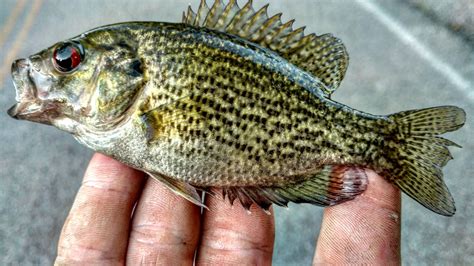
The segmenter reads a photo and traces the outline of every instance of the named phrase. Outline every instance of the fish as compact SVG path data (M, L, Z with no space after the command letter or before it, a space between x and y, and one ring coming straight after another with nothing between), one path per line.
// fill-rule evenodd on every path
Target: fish
M251 0L240 8L236 0L217 0L210 6L202 0L196 12L190 7L184 12L181 23L144 21L125 22L99 27L58 43L26 58L18 59L12 63L12 77L16 92L16 103L7 111L11 117L54 126L73 135L77 142L146 173L180 196L199 206L206 207L201 200L202 193L214 193L216 188L222 192L222 198L232 204L237 200L247 210L254 204L267 211L271 205L286 206L291 202L330 206L350 200L364 192L369 184L365 170L371 169L425 207L441 215L452 216L456 210L453 198L444 182L442 169L452 157L448 146L461 146L439 135L462 128L466 118L464 110L455 106L442 106L404 111L387 115L373 115L332 100L331 96L343 80L349 61L348 53L342 41L331 34L304 34L304 27L293 29L293 20L283 23L280 14L268 15L268 4L255 10Z

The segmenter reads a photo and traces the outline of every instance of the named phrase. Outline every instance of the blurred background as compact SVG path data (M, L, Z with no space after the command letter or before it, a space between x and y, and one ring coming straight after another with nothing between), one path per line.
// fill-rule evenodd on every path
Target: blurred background
M441 105L454 105L464 108L468 115L466 125L459 131L448 135L450 139L462 145L463 149L451 149L455 159L444 168L446 182L456 200L457 214L449 219L431 212L407 197L403 196L402 235L402 256L404 264L429 265L438 264L469 265L474 263L474 212L473 208L474 146L473 116L474 112L474 0L393 0L389 1L355 0L255 1L254 7L259 8L270 1L269 14L283 12L283 20L296 19L296 27L307 25L306 32L321 34L330 32L342 39L349 53L350 63L346 78L334 96L335 100L372 114L388 114L403 110ZM190 4L196 9L199 0L160 1L156 0L137 1L119 0L98 1L36 0L0 0L0 255L0 264L43 265L53 263L59 233L81 182L82 176L92 152L79 144L69 135L54 128L28 122L12 120L5 112L14 102L14 91L10 76L10 65L14 59L27 56L60 41L101 25L130 20L180 21L182 12ZM274 265L308 265L312 260L323 209L315 206L291 204L289 209L275 208L277 225Z

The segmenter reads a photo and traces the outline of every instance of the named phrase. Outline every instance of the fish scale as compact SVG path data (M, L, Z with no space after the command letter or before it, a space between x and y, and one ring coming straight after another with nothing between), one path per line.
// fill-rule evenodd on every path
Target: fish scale
M442 106L385 115L368 114L332 100L331 95L341 84L348 65L348 55L342 41L330 34L304 34L304 27L292 30L293 20L283 23L280 14L267 16L267 6L254 10L251 1L241 8L232 0L226 4L218 0L210 7L202 0L196 13L190 7L183 15L182 23L152 22L127 22L99 27L46 49L26 59L13 62L12 73L17 92L17 103L8 112L12 117L53 125L72 134L80 143L145 172L179 195L200 206L204 206L197 190L209 191L211 187L221 188L224 197L232 203L237 200L248 210L253 203L267 210L273 203L284 207L290 202L330 206L352 199L366 190L368 183L365 168L372 169L426 207L440 214L450 216L456 211L454 201L443 180L442 168L452 157L447 147L458 145L438 135L459 129L465 123L465 113L460 107Z
M163 49L157 52L161 57L157 62L160 70L157 79L164 76L162 88L167 91L154 90L152 95L170 95L175 92L171 98L178 99L188 92L190 102L180 109L186 110L178 122L168 124L158 117L148 123L155 125L155 137L172 139L169 135L178 133L183 139L201 137L212 135L215 141L212 146L221 146L236 157L227 165L229 169L244 169L241 161L249 161L258 156L258 162L263 168L274 169L255 173L247 172L247 177L254 183L257 176L285 176L287 171L294 171L298 162L288 163L289 158L306 159L313 165L317 165L315 161L331 160L322 156L318 147L322 146L326 147L325 152L343 160L347 149L341 148L345 146L335 129L328 129L324 126L317 130L322 121L340 121L343 130L356 131L348 125L357 126L357 122L351 124L347 119L360 120L362 119L336 111L333 118L331 110L324 110L325 106L319 99L312 96L307 90L291 82L288 77L274 73L257 62L242 59L241 55L228 52L198 42L194 43L181 40L176 33L164 33L172 38L168 40L159 38L163 33L159 32L156 37L148 36L146 41L156 43ZM214 181L194 179L182 179L198 186L215 185ZM182 121L189 121L190 117L209 125L193 123L185 128L178 128ZM180 79L190 81L177 83L170 77L180 72ZM157 102L155 106L140 107L143 113L165 103ZM349 163L358 164L365 158L346 159ZM215 106L234 106L228 110L218 110ZM246 185L246 180L238 179L235 185ZM196 57L191 64L184 59ZM208 94L206 89L214 88L214 93ZM369 147L373 140L369 139L364 142ZM248 132L244 138L240 138L241 132ZM348 143L354 142L349 138L343 138ZM262 183L269 185L275 184L274 178L271 183ZM190 154L196 154L196 150L190 150ZM185 164L178 167L188 169ZM155 46L144 45L156 50ZM236 176L231 170L229 176ZM218 183L223 176L217 176ZM180 26L175 26L181 34ZM183 33L183 39L189 38ZM257 145L262 142L268 145ZM232 118L228 120L229 112Z

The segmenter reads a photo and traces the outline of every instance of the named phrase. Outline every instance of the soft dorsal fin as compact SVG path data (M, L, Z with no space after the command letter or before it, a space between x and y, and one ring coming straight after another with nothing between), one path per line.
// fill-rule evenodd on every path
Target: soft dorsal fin
M183 14L182 22L190 25L212 29L235 35L270 49L297 66L319 78L327 87L322 89L329 95L338 88L345 74L348 64L348 55L342 42L337 38L329 34L318 36L313 33L305 36L303 27L293 30L292 26L294 19L282 24L281 19L281 13L269 17L267 13L268 4L256 11L252 8L252 0L250 0L241 8L237 5L237 0L229 0L227 5L221 0L216 0L210 8L205 0L201 0L200 6L195 13L190 6Z

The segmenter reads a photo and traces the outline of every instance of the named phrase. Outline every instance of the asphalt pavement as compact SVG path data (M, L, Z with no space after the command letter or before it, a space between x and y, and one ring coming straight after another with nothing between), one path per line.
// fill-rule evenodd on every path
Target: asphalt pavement
M306 32L332 33L343 40L349 53L350 63L346 77L335 94L334 99L355 108L374 114L388 114L404 110L442 105L454 105L464 108L467 113L467 124L459 131L449 134L450 139L462 145L462 149L451 149L455 159L444 168L445 180L456 201L457 212L454 217L442 217L424 208L406 196L403 197L402 233L402 263L409 265L433 265L437 264L470 265L474 264L474 198L473 193L474 159L474 45L456 31L442 23L438 23L420 9L403 1L337 0L271 1L269 13L284 12L283 20L296 19L296 26L307 25ZM156 0L129 1L123 0L95 1L91 0L75 1L59 0L51 1L1 0L0 6L0 169L0 264L31 265L47 265L53 263L59 233L81 181L84 170L93 152L79 144L69 135L52 127L23 121L16 121L7 116L6 111L14 102L14 91L10 76L10 64L16 58L27 56L55 43L97 26L116 22L136 20L180 21L182 12L190 2L196 8L199 0L160 1ZM315 206L291 204L288 209L275 208L276 226L276 245L274 256L274 265L307 265L311 263L323 209ZM267 1L255 1L255 7L262 7Z

